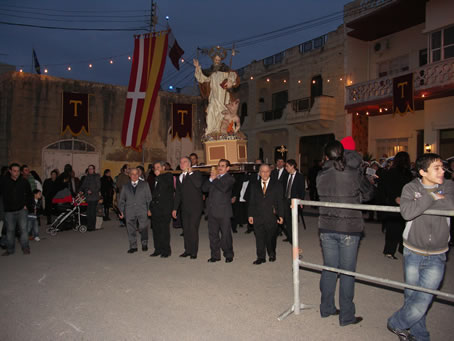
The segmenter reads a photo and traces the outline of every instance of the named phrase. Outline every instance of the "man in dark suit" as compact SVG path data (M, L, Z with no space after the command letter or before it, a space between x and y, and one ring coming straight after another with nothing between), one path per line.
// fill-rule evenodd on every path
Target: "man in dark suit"
M199 228L200 220L203 208L203 200L201 186L202 188L203 180L202 174L198 171L193 171L189 157L184 157L180 159L180 167L183 172L177 179L176 184L176 190L173 210L172 215L175 220L177 217L177 212L181 205L182 222L184 233L184 243L185 251L179 257L186 257L190 256L191 260L197 258L199 238L198 232Z
M258 172L256 172L248 173L247 177L245 181L248 181L248 185L245 193L244 198L246 202L249 202L251 189L254 185L254 183L259 183L261 178L260 177L259 169L261 164L264 162L260 159L256 159L255 162L254 170ZM248 223L247 230L248 231L244 232L248 234L254 231L254 227L253 224Z
M208 223L211 257L207 262L216 262L221 260L220 248L222 248L226 263L232 262L234 255L231 228L232 206L232 189L236 180L228 172L230 168L230 163L227 159L222 159L218 162L217 171L212 170L210 177L203 185L202 190L209 193L207 201Z
M286 169L285 168L286 163L282 157L278 157L277 156L276 161L275 169L272 170L271 175L271 179L275 180L282 184L283 186L287 183L288 179L288 173ZM281 235L283 231L285 234L285 228L284 224L278 224L278 234ZM285 187L284 190L285 192Z
M282 183L287 180L288 176L288 172L285 168L285 162L283 158L279 156L276 160L276 165L275 169L271 172L271 179L276 180Z
M173 209L174 195L174 190L173 173L165 173L165 162L160 161L153 164L154 181L153 185L151 206L152 220L152 228L155 251L150 256L155 257L160 255L162 259L171 256L170 237L170 228L171 214Z
M139 171L136 167L130 170L130 182L123 186L120 196L118 207L120 213L119 218L121 219L126 218L126 223L128 236L130 247L127 253L132 253L137 252L137 240L136 231L138 226L140 232L141 238L142 251L148 251L148 231L149 221L148 217L151 216L150 206L151 200L151 192L148 183L139 180Z
M252 263L258 265L266 262L266 252L268 252L270 262L274 262L276 258L277 223L282 224L284 211L283 206L283 194L282 185L276 181L270 179L270 175L271 171L268 165L262 164L259 172L261 180L251 185L250 196L248 211L249 218L248 219L250 224L254 224L254 230L256 239L257 259Z
M285 167L288 173L288 178L284 185L284 197L285 203L284 207L285 225L284 232L287 238L282 241L287 241L292 243L292 227L291 202L291 198L304 199L305 193L305 180L303 174L297 171L297 165L295 159L289 159L286 163Z

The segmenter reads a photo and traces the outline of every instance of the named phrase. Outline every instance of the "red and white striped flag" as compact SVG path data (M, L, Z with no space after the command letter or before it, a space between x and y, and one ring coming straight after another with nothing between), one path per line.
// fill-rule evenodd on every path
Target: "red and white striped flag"
M168 31L135 36L135 45L130 78L126 102L122 132L122 142L123 146L132 148L136 150L140 150L143 142L146 138L148 133L163 74L165 65L168 48Z

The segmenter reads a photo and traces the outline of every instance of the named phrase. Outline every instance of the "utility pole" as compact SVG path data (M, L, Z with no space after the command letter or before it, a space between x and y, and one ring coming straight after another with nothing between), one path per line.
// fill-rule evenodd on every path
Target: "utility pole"
M157 13L156 2L155 2L152 0L151 1L151 7L150 26L150 32L155 32L158 19Z

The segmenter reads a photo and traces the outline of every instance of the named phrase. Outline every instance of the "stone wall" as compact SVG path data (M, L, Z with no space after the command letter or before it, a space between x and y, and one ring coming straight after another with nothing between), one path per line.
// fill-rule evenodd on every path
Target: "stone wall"
M127 87L25 73L10 72L0 76L0 164L6 164L13 162L25 163L40 172L42 168L42 151L45 147L62 139L69 139L73 137L69 132L61 135L62 115L62 92L69 92L89 94L89 134L81 133L77 138L94 145L100 156L100 168L113 168L114 174L124 163L139 164L144 156L145 164L155 160L165 160L167 156L167 132L171 124L171 103L191 103L196 110L194 114L193 141L200 141L204 128L204 114L200 97L188 96L172 93L160 92L155 109L148 136L143 146L143 153L121 146L121 135ZM201 142L196 142L194 148L200 153L202 149Z

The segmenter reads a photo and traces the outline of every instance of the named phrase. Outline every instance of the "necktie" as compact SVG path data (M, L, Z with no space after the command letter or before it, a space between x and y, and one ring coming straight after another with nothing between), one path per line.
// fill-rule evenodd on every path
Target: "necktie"
M265 181L263 181L263 188L262 189L264 195L266 192L267 186Z
M288 198L292 197L291 196L291 190L293 179L294 174L292 174L291 173L290 178L287 185L285 197Z
M183 183L185 179L187 174L185 173L183 173L182 182Z

